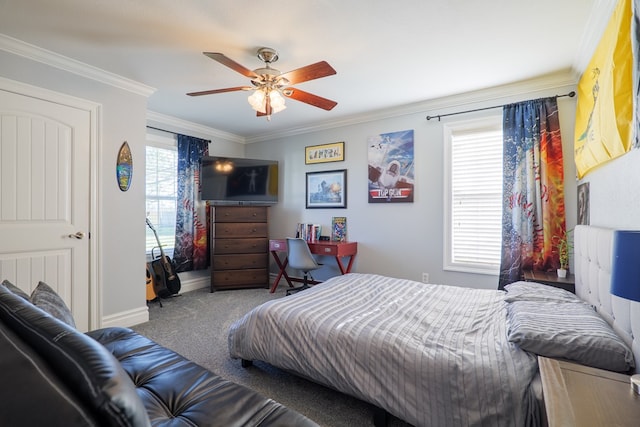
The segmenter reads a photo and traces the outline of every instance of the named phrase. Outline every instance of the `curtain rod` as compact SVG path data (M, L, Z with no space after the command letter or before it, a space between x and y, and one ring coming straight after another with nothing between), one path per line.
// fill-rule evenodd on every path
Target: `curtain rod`
M178 135L178 133L174 132L159 128L151 126L146 126L148 129L152 129L164 132L173 134L174 135Z
M511 104L504 104L502 105L494 106L475 109L451 113L432 116L427 116L425 120L429 120L437 118L439 122L442 116L443 117L461 114L474 112L503 107ZM561 95L556 95L555 98L568 97L575 97L575 90L568 93Z

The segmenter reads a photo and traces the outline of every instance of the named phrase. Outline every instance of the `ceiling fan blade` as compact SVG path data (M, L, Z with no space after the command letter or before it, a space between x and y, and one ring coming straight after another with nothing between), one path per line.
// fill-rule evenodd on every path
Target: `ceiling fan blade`
M283 90L283 94L288 97L317 107L328 111L334 108L337 104L337 102L312 94L293 87L290 87Z
M213 94L245 90L250 90L254 89L254 88L247 86L242 86L238 87L235 87L220 89L195 92L187 93L187 95L192 96L197 96Z
M289 82L289 84L295 84L320 78L336 74L336 71L325 61L322 61L294 70L282 74L281 77L286 78Z
M249 78L253 79L259 77L253 71L234 61L221 53L209 52L203 52L203 54L216 61Z

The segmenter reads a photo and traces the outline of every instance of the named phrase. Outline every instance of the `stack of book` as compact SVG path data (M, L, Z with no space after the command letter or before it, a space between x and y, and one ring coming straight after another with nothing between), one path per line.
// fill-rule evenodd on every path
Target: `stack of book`
M296 231L296 237L301 238L308 242L313 243L320 240L321 232L321 225L317 224L298 223Z

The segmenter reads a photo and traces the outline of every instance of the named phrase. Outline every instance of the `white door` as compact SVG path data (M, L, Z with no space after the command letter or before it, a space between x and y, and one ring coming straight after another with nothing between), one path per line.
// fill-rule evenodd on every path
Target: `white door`
M91 112L83 109L33 97L0 90L0 279L6 279L30 293L40 281L44 281L58 292L72 311L78 328L83 331L89 330L91 317L89 255L90 207L90 182Z

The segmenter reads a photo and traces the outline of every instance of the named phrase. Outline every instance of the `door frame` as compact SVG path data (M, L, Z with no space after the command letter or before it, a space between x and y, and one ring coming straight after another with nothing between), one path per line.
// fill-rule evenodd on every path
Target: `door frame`
M102 288L101 284L99 243L100 237L99 214L99 200L98 195L102 194L98 160L97 154L102 146L101 132L102 126L102 105L95 102L36 86L5 78L0 76L0 89L17 94L40 99L78 109L88 112L90 117L89 153L90 183L88 199L89 207L89 264L88 269L89 303L89 331L101 327L102 319Z

